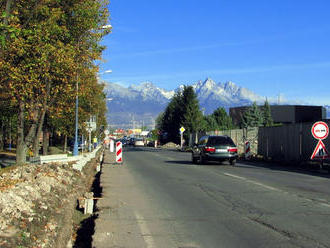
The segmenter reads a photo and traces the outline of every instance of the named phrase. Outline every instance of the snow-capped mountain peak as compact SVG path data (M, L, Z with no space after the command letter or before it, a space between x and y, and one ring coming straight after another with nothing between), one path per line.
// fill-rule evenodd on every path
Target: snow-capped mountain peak
M223 86L224 90L228 93L232 95L236 95L237 93L240 89L240 87L239 87L234 83L230 81L226 82Z
M129 123L133 121L126 118L141 116L142 120L151 119L155 119L161 111L163 111L175 93L175 91L181 90L185 87L182 85L175 90L169 91L155 86L152 82L146 81L138 85L132 85L128 87L124 87L120 85L112 83L107 83L107 97L114 99L108 103L108 107L112 116L117 116L115 119L122 122ZM253 101L257 101L258 104L263 103L265 98L261 97L247 89L239 86L230 81L223 83L217 83L210 78L205 79L207 80L201 80L191 85L194 89L199 100L200 107L205 109L205 114L209 114L219 107L223 107L227 109L230 107L246 105L250 105Z

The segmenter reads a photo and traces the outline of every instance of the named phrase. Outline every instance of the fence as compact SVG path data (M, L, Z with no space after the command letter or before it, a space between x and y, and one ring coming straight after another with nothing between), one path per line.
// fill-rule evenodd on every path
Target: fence
M299 123L295 124L287 124L282 126L272 127L266 127L217 131L212 131L205 133L211 135L227 135L231 137L237 146L239 154L244 153L244 147L245 141L250 141L251 149L252 154L257 154L267 158L282 161L305 161L309 160L318 142L311 134L311 130L313 123ZM328 152L330 152L330 136L323 141ZM330 120L325 121L330 127ZM199 134L198 133L198 138L205 134ZM195 137L194 133L191 137ZM190 137L190 144L192 141Z
M284 161L304 161L309 160L316 146L318 141L312 136L311 132L311 128L314 123L300 123L296 124L290 124L277 127L263 127L259 128L258 143L258 154L259 154L267 158ZM327 150L330 151L330 145L329 138L322 141L325 145ZM325 121L329 127L330 120Z

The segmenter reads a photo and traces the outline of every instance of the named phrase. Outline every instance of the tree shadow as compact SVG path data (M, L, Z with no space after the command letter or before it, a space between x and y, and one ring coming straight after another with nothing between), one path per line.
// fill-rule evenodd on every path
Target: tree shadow
M171 160L167 161L164 161L167 165L168 166L172 164L174 165L177 164L183 165L198 166L202 167L205 166L222 166L227 165L227 162L225 161L221 162L213 161L209 161L202 164L194 163L192 161L182 160Z
M329 169L330 169L329 165L324 165L324 169L320 169L320 167L316 165L312 164L292 162L291 164L285 164L280 162L276 163L275 162L255 161L239 161L236 165L235 167L240 167L248 169L267 169L277 171L281 171L301 174L308 175L316 176L324 178L330 178L330 176ZM324 170L328 168L328 171Z

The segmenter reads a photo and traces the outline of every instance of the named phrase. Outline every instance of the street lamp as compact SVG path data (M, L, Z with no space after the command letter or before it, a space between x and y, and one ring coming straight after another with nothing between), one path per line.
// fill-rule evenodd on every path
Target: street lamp
M79 78L77 73L76 88L76 95L75 112L75 138L73 152L73 156L78 156L78 107L79 103L78 94L78 80Z
M77 73L76 88L76 92L75 115L75 138L73 152L73 156L78 156L78 108L79 102L78 95L79 77ZM110 24L109 25L105 25L100 28L101 29L109 29L109 30L113 27ZM79 46L79 40L78 42L78 48Z

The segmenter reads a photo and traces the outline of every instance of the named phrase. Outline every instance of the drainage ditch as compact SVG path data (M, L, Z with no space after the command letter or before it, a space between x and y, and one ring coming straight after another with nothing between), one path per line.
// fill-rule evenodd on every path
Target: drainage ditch
M79 227L76 232L75 239L74 243L72 247L75 248L92 248L92 238L95 232L95 221L98 217L98 213L99 209L97 208L97 204L98 198L102 198L102 188L100 185L100 181L101 171L97 173L96 172L90 191L93 192L94 196L93 214L89 215L84 215L84 209L80 209L78 205L80 204L77 204L76 213L76 215L80 216L81 221L80 222ZM102 167L103 160L102 162L101 160L100 165Z

